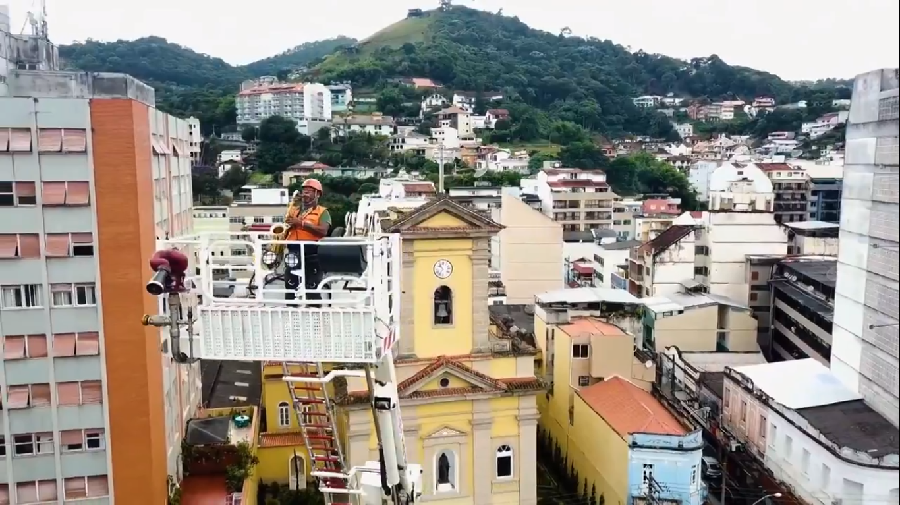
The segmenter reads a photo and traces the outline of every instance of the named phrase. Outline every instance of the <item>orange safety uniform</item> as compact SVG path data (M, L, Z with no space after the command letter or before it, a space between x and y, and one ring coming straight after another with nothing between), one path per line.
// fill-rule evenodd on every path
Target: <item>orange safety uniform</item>
M286 240L291 241L319 241L322 237L316 235L299 226L290 228ZM303 212L300 217L304 221L308 221L315 225L319 225L321 217L327 209L322 206L318 205L308 210Z

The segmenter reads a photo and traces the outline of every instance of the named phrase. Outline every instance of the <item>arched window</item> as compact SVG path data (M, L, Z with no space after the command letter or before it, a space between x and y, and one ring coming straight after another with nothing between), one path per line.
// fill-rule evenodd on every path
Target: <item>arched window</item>
M513 453L512 448L508 445L505 444L498 447L496 451L496 475L497 479L503 479L512 478L513 474Z
M433 296L433 305L434 325L451 325L453 322L453 296L452 291L449 287L442 285L435 290Z
M299 456L295 456L290 457L289 464L290 466L289 471L289 488L292 490L296 490L305 489L306 483L306 478L305 461Z
M435 460L435 493L455 492L457 488L457 473L456 458L454 452L445 450L438 453Z
M281 402L278 406L278 423L280 427L290 427L290 408L289 404L285 402Z

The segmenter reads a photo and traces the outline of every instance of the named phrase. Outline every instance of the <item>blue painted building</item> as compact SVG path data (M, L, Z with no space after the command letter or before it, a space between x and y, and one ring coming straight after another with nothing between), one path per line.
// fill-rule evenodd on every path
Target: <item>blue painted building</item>
M350 109L353 101L352 88L349 83L335 83L328 86L331 93L331 103L332 113L341 113L348 112Z
M647 498L652 496L661 501L671 501L687 505L703 505L707 495L706 486L701 477L701 462L704 443L701 431L697 430L682 436L642 433L634 433L629 436L628 481L629 496L628 505L651 503Z

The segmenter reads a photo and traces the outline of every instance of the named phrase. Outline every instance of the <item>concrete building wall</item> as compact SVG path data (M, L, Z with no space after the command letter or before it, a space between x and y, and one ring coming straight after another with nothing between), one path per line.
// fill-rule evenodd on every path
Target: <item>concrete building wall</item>
M535 295L563 288L563 237L562 227L543 214L533 209L516 197L505 195L501 198L500 222L505 228L499 234L499 251L493 252L499 255L501 277L507 292L507 304L533 304Z
M898 69L883 69L860 75L855 82L846 139L845 171L841 210L840 244L831 369L849 388L862 394L868 403L896 425L900 422L900 378L898 374L898 324L900 317L898 254L898 221L900 217L898 204L900 172L898 151Z

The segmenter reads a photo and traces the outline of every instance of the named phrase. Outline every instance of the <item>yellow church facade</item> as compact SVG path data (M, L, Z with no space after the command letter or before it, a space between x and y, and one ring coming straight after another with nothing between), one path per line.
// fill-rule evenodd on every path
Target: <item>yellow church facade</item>
M488 268L490 239L502 226L444 197L388 221L387 231L400 233L403 239L401 319L395 361L405 438L410 462L423 465L423 501L438 501L447 505L536 505L536 433L539 416L536 400L543 387L534 374L534 347L489 333ZM350 467L379 459L365 382L351 377L341 398L340 418L343 442Z

